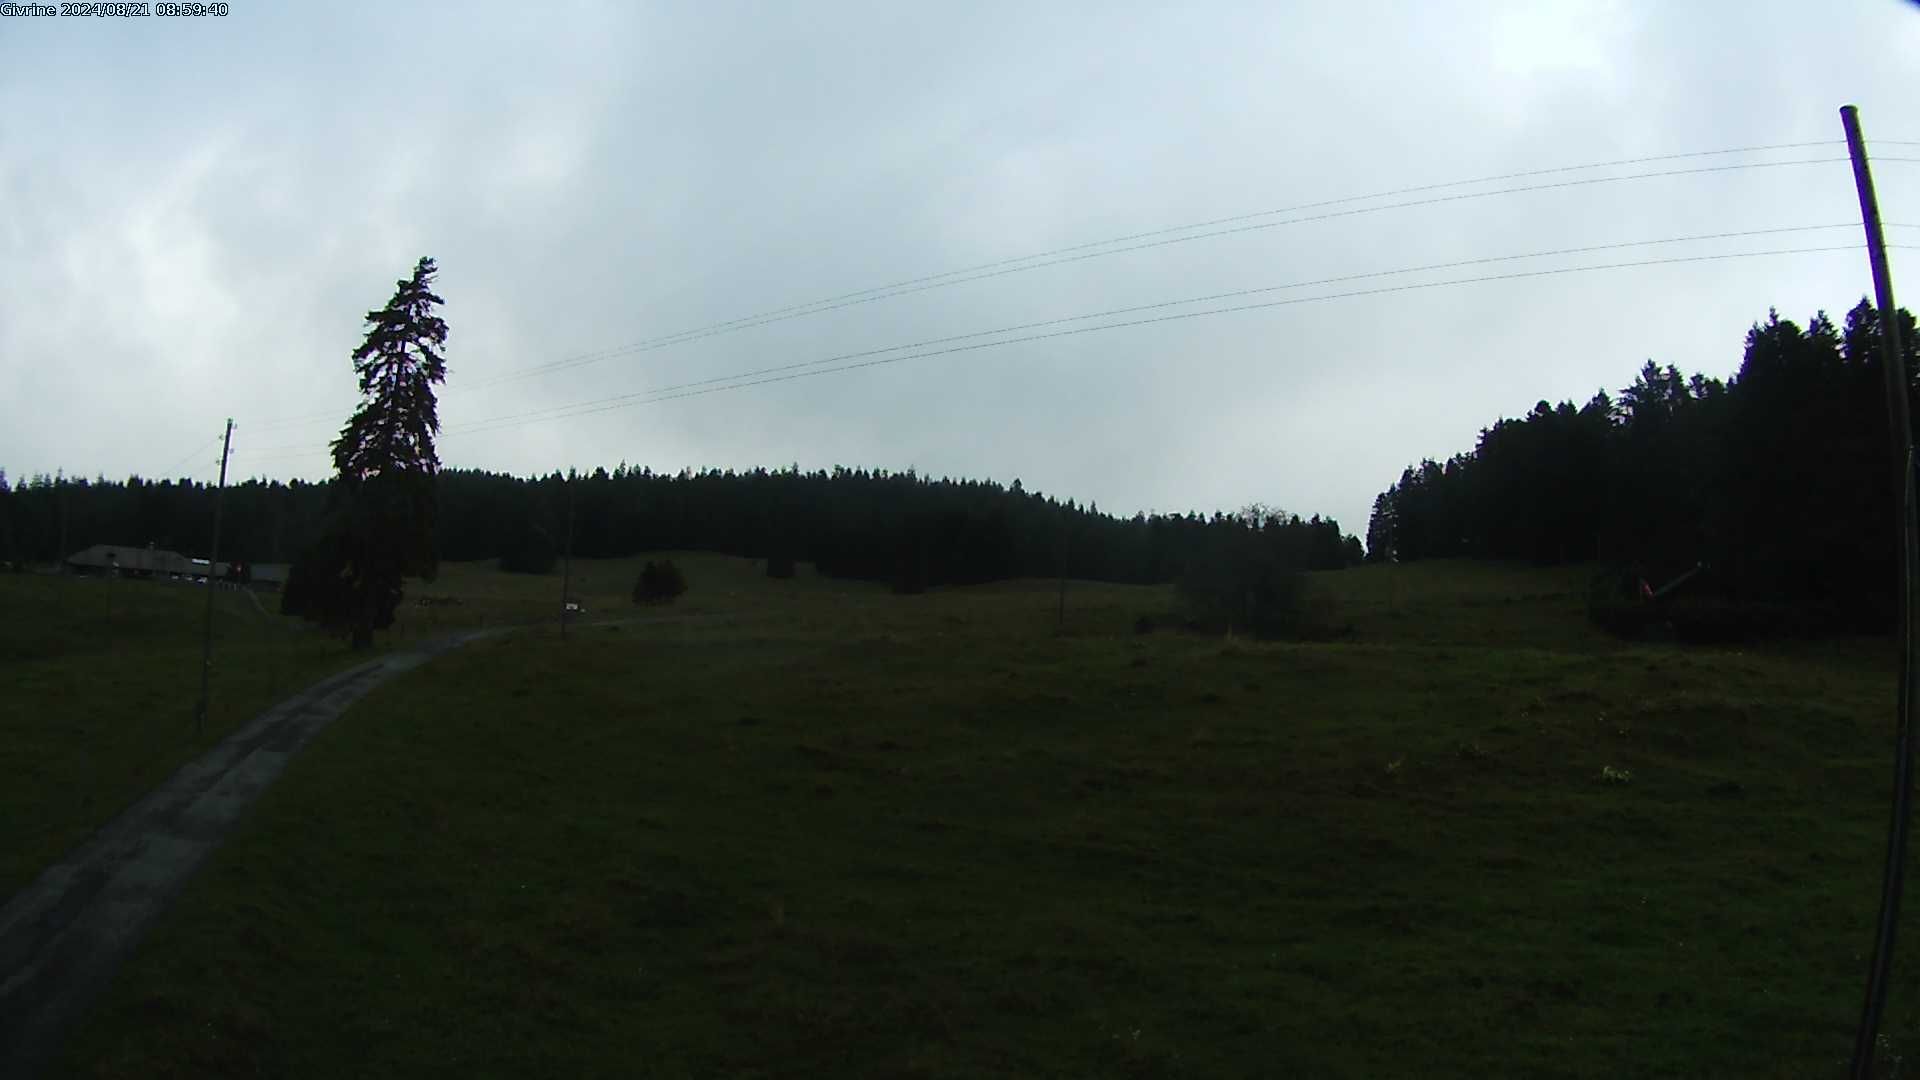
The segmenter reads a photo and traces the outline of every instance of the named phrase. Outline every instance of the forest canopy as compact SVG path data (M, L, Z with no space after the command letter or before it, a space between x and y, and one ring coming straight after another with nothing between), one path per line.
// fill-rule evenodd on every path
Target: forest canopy
M1886 380L1880 350L1879 313L1864 299L1838 324L1818 313L1804 328L1773 313L1748 331L1742 363L1727 381L1648 362L1616 398L1603 389L1584 404L1539 402L1523 419L1502 419L1482 431L1473 450L1410 467L1375 500L1368 532L1368 559L1402 561L1461 556L1555 563L1594 561L1633 568L1657 581L1706 563L1703 585L1733 602L1789 606L1804 625L1826 630L1879 631L1891 627L1897 600L1896 466L1891 457ZM1900 310L1909 401L1914 401L1920 347L1911 313Z
M695 550L758 558L781 557L815 563L820 573L920 587L1053 575L1127 583L1167 583L1179 577L1208 535L1252 535L1292 569L1334 569L1359 562L1363 547L1333 520L1280 513L1140 514L1127 519L998 482L924 478L912 472L858 469L655 472L623 465L579 474L573 494L573 528L567 529L567 480L560 472L528 479L481 471L444 469L437 475L433 540L438 559L460 561L519 556L526 535L572 536L575 557L621 557L649 551ZM92 543L146 545L202 553L210 540L213 492L207 485L133 478L120 482L39 476L0 494L0 558L48 563ZM221 543L222 557L261 563L292 562L322 528L331 484L253 480L227 488Z

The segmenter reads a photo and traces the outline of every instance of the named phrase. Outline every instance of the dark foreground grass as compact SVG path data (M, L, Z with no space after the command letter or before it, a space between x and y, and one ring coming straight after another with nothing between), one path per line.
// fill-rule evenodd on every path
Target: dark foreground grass
M372 653L352 654L343 640L278 614L278 595L214 591L214 663L207 724L197 733L193 715L198 698L206 593L183 583L0 573L0 838L0 902L184 763L276 702L333 671L458 629L532 623L534 636L557 631L562 575L500 575L489 562L444 564L434 583L411 581L393 627L379 634ZM680 553L702 583L701 592L673 610L696 614L744 608L763 582L754 563ZM582 621L633 615L628 594L644 560L580 561L571 593L590 607ZM822 590L853 597L861 593L813 579L794 588L756 598L759 605L810 603L819 611Z
M1543 620L1569 586L1475 567L1474 605L1442 600L1456 579L1433 567L1369 615L1379 578L1357 571L1331 583L1350 597L1357 635L1339 644L1278 645L1129 632L1133 614L1166 604L1165 591L1074 586L1069 632L1052 631L1052 587L1019 585L909 597L766 582L752 619L492 639L446 657L374 695L317 739L183 897L70 1046L69 1071L82 1076L588 1075L1758 1076L1837 1075L1850 1042L1873 915L1884 813L1889 672L1840 657L1628 649L1584 639L1576 603ZM1897 984L1891 1051L1903 1054L1918 999L1910 962ZM1393 609L1411 603L1432 613L1413 632L1395 633Z
M0 902L187 760L288 693L356 659L340 647L271 614L277 596L256 605L245 593L215 590L215 663L210 683L208 722L196 738L194 713L199 693L206 594L191 586L151 581L87 579L29 574L0 574L0 838Z

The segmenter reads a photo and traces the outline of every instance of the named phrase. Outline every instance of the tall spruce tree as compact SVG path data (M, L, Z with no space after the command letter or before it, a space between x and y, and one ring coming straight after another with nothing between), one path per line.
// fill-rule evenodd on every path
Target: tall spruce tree
M436 263L423 256L383 309L368 313L366 339L352 354L362 400L331 447L337 474L325 535L290 576L283 609L351 629L354 648L370 647L373 631L391 625L406 576L432 579L437 571L434 532L436 482L440 466L433 441L439 430L434 385L445 380L444 346L449 328L433 309L445 302L430 290Z
M1391 489L1376 496L1368 528L1365 556L1367 561L1378 563L1393 562L1395 557L1395 512L1394 499L1397 489Z

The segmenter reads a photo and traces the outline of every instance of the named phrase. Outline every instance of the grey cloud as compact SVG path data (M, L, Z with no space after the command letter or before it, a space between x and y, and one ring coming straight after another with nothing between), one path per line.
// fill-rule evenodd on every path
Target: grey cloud
M1812 19L1791 5L852 5L272 6L251 2L217 25L98 25L99 19L0 22L0 421L0 467L119 475L161 468L236 416L240 474L322 476L330 421L290 428L277 419L347 409L359 322L421 253L439 258L453 337L444 418L455 431L474 420L864 349L1191 295L1487 255L1856 217L1845 166L1757 170L1526 194L1312 223L1072 263L797 319L481 389L497 373L876 285L1131 232L1402 186L1640 155L1837 138L1836 106L1854 100L1880 138L1920 138L1920 12L1895 2L1848 6ZM1023 481L1119 511L1230 507L1259 499L1363 529L1370 498L1412 460L1462 450L1496 416L1622 384L1645 357L1724 375L1737 361L1741 331L1772 304L1794 318L1847 306L1867 289L1862 260L1849 253L1584 274L1332 301L956 354L444 440L448 462L522 472L629 460L656 467L869 464ZM1888 216L1920 221L1920 167L1887 165L1880 179ZM1671 253L1856 242L1841 233L1692 246Z

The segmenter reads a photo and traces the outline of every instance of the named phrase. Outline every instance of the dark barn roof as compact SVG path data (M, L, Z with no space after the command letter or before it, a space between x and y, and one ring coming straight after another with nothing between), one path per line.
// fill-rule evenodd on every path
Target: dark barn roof
M208 572L204 563L198 564L177 552L140 546L99 544L69 556L65 561L69 566L94 569L118 569L124 572L194 575L204 575ZM216 568L217 573L226 571L227 563L219 563Z

